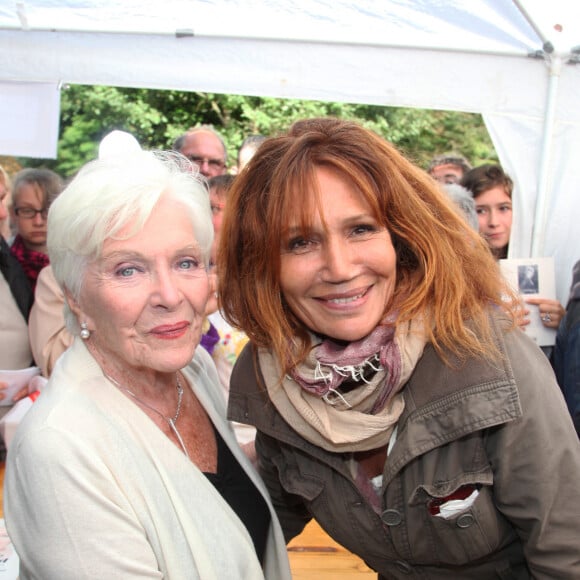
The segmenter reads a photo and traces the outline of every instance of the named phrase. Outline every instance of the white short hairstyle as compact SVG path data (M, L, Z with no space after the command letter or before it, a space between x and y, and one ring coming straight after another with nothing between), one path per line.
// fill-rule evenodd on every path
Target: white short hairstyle
M75 300L79 300L87 265L101 257L104 240L113 237L131 222L135 224L130 236L139 233L161 197L165 196L183 205L191 221L196 238L207 268L213 239L213 229L208 191L205 182L184 156L175 152L145 151L139 150L127 155L98 159L85 165L50 207L47 228L47 243L50 262L56 279L63 290L67 289ZM78 334L79 328L77 320L65 301L65 320L67 328L74 334Z

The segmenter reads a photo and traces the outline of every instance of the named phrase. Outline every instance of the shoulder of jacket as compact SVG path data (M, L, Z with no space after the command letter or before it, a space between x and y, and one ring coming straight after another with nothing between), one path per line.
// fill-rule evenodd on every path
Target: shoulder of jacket
M499 354L494 358L471 356L462 361L449 354L447 364L431 344L427 344L404 390L407 400L415 409L429 405L445 399L455 398L467 389L472 390L487 390L496 387L510 386L516 389L514 374L512 366L512 358L517 357L518 348L513 349L512 342L518 343L527 338L518 336L522 332L517 329L505 330L501 319L492 321L492 331Z
M258 378L260 373L257 358L257 354L255 349L249 341L243 348L236 360L235 364L232 371L230 383L230 389L238 392L248 390L244 387L252 387L252 391L259 380Z

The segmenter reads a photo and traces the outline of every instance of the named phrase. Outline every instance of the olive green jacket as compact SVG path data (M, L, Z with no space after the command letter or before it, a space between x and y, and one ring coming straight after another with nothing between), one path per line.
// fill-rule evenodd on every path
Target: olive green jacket
M433 348L428 346L404 389L406 407L398 423L397 439L385 465L381 508L378 514L355 486L347 464L348 454L330 453L305 441L286 423L267 398L261 373L257 376L251 344L242 352L231 378L229 418L258 427L257 448L261 470L288 540L297 534L312 516L334 539L359 556L384 579L393 579L580 579L580 445L550 365L540 349L519 329L504 334L496 327L497 342L504 360L494 364L475 358L457 369L445 366ZM464 486L480 492L472 506L449 519L432 515L433 507Z

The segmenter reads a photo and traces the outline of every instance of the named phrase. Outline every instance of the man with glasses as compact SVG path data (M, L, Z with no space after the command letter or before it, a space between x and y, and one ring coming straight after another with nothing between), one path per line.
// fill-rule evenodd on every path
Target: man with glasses
M469 162L461 155L453 153L436 156L432 159L428 168L428 173L437 181L443 184L448 184L459 183L464 175L472 168Z
M223 138L209 125L201 125L190 129L175 140L173 149L179 152L189 159L192 163L198 167L200 173L208 179L215 176L225 174L227 170L227 150Z

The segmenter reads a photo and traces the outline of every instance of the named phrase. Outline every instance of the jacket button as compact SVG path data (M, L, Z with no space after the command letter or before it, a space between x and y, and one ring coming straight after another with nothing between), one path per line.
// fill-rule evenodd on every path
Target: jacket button
M395 565L399 571L405 574L410 574L412 571L412 567L408 562L404 561L397 561L396 560Z
M474 516L470 513L466 513L459 516L456 523L459 528L467 528L474 524L475 520Z
M395 526L399 525L402 521L402 515L398 510L394 509L387 509L381 514L381 518L384 523L388 526Z

